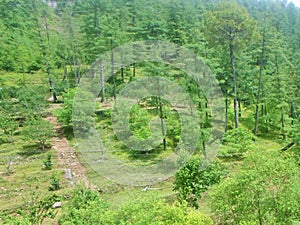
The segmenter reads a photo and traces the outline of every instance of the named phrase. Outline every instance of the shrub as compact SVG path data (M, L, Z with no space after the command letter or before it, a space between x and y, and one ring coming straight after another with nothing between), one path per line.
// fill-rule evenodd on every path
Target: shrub
M23 131L25 138L31 141L38 141L42 150L45 150L46 144L46 143L51 137L55 136L54 129L51 123L41 118L36 119L32 118L25 124L25 127Z
M223 165L216 161L209 165L203 171L200 167L202 160L198 157L194 157L182 168L175 174L175 180L173 186L173 190L178 192L178 197L179 201L187 201L189 205L198 208L197 200L201 197L202 193L206 191L209 187L220 182L220 181L227 173L227 169Z
M91 190L87 190L83 188L77 188L74 192L72 197L63 209L63 213L59 220L59 224L64 225L75 225L96 224L100 225L103 224L107 225L103 219L106 212L107 214L108 207L106 203L99 197L99 193Z
M99 196L99 193L94 191L78 188L74 193L71 199L65 208L63 208L63 213L59 220L60 225L73 225L94 224L113 225L117 224L122 225L169 225L212 225L213 223L210 218L197 211L188 208L186 203L181 204L177 203L170 205L160 199L154 198L144 198L136 199L132 202L128 202L118 208L113 210L108 207L107 203L102 200Z
M51 170L53 165L51 158L52 158L51 154L47 155L47 158L43 161L44 165L44 169L47 170Z
M256 138L251 132L246 130L242 128L235 128L237 129L233 129L226 132L223 142L224 145L219 154L220 156L225 157L238 157L238 158L242 157L245 152L251 150L253 147L253 142Z
M61 188L60 186L60 182L58 178L53 174L50 179L50 185L48 189L50 190L48 191L55 191L60 189Z
M212 220L198 211L190 209L185 202L181 204L177 202L171 205L167 204L167 203L160 199L154 198L148 199L138 199L134 202L129 203L123 206L117 210L111 213L110 218L110 222L107 224L118 224L125 225L129 224L136 225L142 225L146 224L153 225L213 225Z
M251 154L245 159L241 168L230 177L214 187L210 193L210 199L212 208L220 224L292 224L300 218L300 196L299 192L300 182L299 178L300 176L299 169L293 158L285 158L279 153L265 150L257 152Z
M60 201L60 197L55 194L53 194L42 199L38 200L31 205L27 206L26 209L24 209L18 210L18 212L11 216L9 215L5 217L4 218L4 224L25 225L38 225L42 224L46 217L47 218L54 218L56 214L56 210L52 208L52 206L55 202Z

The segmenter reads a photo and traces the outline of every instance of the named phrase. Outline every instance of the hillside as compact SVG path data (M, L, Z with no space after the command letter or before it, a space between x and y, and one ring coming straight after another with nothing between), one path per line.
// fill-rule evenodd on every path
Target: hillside
M215 224L300 224L299 118L300 44L300 9L293 4L278 0L238 0L234 1L216 0L169 0L165 1L155 0L64 0L48 1L0 0L0 222L4 224L168 224L204 225Z

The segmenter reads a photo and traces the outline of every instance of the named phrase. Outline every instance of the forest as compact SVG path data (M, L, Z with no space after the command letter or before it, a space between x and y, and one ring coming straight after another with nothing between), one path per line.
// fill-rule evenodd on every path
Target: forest
M300 8L285 0L0 0L0 224L29 225L47 224L160 225L207 225L218 224L259 225L270 224L295 225L300 223L300 98Z

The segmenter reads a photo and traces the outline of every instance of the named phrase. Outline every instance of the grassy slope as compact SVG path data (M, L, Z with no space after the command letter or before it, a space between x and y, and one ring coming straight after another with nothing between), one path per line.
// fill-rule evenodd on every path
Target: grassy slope
M1 217L1 211L12 210L31 200L35 194L39 198L49 194L48 188L50 183L50 176L54 173L59 174L63 189L57 191L58 194L67 195L70 190L69 184L63 180L62 168L55 166L52 171L47 171L43 170L43 161L46 157L48 153L52 153L55 164L55 150L50 149L45 152L39 152L32 143L24 141L22 135L16 135L14 143L8 143L0 145L0 208L0 219ZM110 204L112 208L117 207L126 202L133 201L139 196L158 195L156 196L164 197L170 201L174 200L176 196L172 189L173 177L153 187L157 187L162 188L162 190L143 192L143 187L131 187L123 186L110 182L93 171L89 168L88 175L92 183L104 192L100 195ZM17 86L23 79L22 74L5 73L0 72L0 86ZM278 143L273 139L266 137L259 137L254 144L256 148L280 149L285 143ZM25 81L28 84L46 84L47 80L43 74L26 74ZM200 201L200 210L209 215L210 211L205 195ZM12 167L13 173L9 177L6 174L7 159L12 159L13 163ZM227 161L228 167L232 170L238 169L240 161Z
M15 142L9 143L0 143L0 219L2 213L15 211L15 209L27 203L32 202L34 198L41 198L49 194L48 188L50 185L50 177L54 174L60 179L63 188L56 193L61 194L67 193L70 189L68 183L63 180L62 168L59 168L56 164L56 151L50 148L43 152L33 143L24 139L20 132L16 132L13 138ZM32 85L47 85L47 76L41 73L21 75L21 74L0 72L0 87L11 86L20 86L24 84L28 87ZM44 166L43 162L49 154L53 155L52 160L54 164L54 168L50 171L44 170ZM9 162L11 162L10 168L12 172L9 176L7 173L7 167Z

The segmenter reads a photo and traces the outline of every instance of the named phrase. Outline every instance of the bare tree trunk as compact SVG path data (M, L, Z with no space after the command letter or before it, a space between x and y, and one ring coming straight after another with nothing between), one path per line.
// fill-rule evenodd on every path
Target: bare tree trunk
M235 128L238 128L239 126L239 111L238 106L237 89L237 79L236 74L235 61L234 50L234 46L233 41L234 37L232 36L230 39L230 46L229 44L230 50L230 59L232 71L233 86L234 100L234 106L235 124Z
M137 64L133 63L133 77L137 76L136 75L136 65Z
M121 70L121 74L122 82L124 83L125 82L124 77L124 66L122 64Z
M260 195L258 191L258 198L257 202L258 206L257 204L258 211L258 215L259 225L263 225L262 215L261 211L260 200Z
M284 141L286 139L285 130L284 131L285 127L285 120L283 110L282 108L281 117L281 131L283 139Z
M256 136L258 131L259 117L259 107L261 98L262 80L262 76L264 64L265 45L265 33L263 33L262 47L261 52L260 64L259 77L258 89L257 98L255 114L255 122L254 133Z
M291 116L292 118L291 125L294 125L294 121L297 117L298 116L296 110L295 104L293 101L291 104Z
M227 94L226 93L225 104L225 131L227 131L228 121L228 107L229 107Z
M69 88L69 86L68 73L67 68L64 62L64 74L63 81L67 82L66 83L66 87L68 91Z
M77 49L75 44L74 41L71 42L72 55L72 59L71 68L72 71L72 64L75 69L74 72L74 76L76 80L76 84L79 84L80 82L81 75L80 74L80 64L79 60L77 56ZM68 23L70 36L72 41L75 40L73 28L71 21L72 15L70 15Z
M113 93L114 101L116 101L116 77L114 65L114 57L113 46L113 42L111 39L111 66L112 70L113 84Z
M52 93L53 98L53 102L57 102L57 97L55 91L55 84L51 74L51 66L49 62L49 59L45 59L46 61L46 71L48 76L50 88L50 92ZM46 34L47 42L49 51L51 48L50 43L50 39L48 26L47 15L44 15L45 24Z
M167 146L166 142L166 138L165 136L166 134L164 120L162 104L161 99L162 98L158 97L159 103L159 110L161 122L161 127L163 138L163 147L165 151Z
M238 99L238 107L239 113L239 117L242 117L242 112L241 101L242 100Z
M36 27L38 31L39 40L41 49L42 49L43 60L45 61L46 67L46 72L48 76L48 80L50 87L50 92L52 92L53 97L53 101L55 102L57 101L57 97L55 93L54 86L54 82L52 78L50 68L49 59L45 58L47 57L47 53L45 44L42 37L41 28L39 21L37 17L35 17ZM47 18L46 11L45 11L42 16L45 22L46 37L47 39L48 48L50 51L51 46L50 45L50 39L48 27L48 23ZM38 13L35 0L32 0L32 7L35 15L38 15Z
M104 70L102 61L100 67L100 71L101 87L101 102L103 103L105 100L105 83Z
M159 116L161 121L161 130L163 138L163 147L165 151L167 147L166 138L166 131L164 119L163 106L161 99L161 88L159 82L159 80L157 80L158 96L159 97L156 97L158 105L159 112Z

